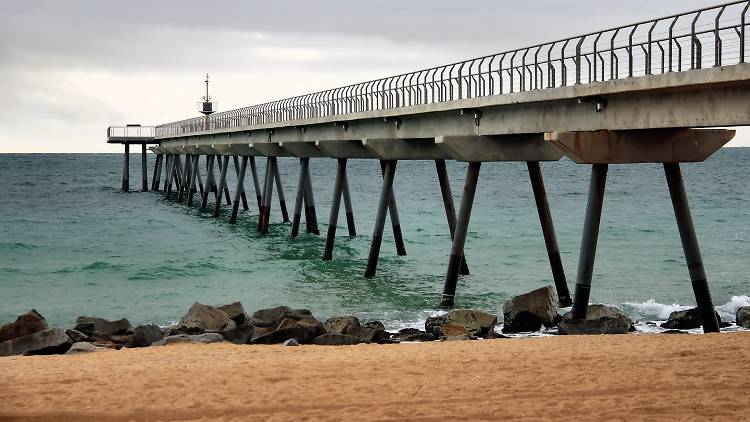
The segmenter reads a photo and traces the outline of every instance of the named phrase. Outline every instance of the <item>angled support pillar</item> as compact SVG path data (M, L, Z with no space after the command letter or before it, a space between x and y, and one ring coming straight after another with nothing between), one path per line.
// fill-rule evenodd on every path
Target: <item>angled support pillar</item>
M254 189L256 194L257 205L259 212L262 204L262 197L260 185L258 177L255 158L254 156L250 156L249 159L252 176L253 181L254 185Z
M221 196L221 192L225 193L224 194L227 205L231 205L230 193L225 179L225 183L222 189L220 186L217 190L219 193L219 199ZM219 166L220 170L223 174L226 174L225 168L228 164L228 156L222 156L222 158L219 162Z
M527 166L534 195L551 269L556 288L560 308L561 307L569 307L572 303L557 241L553 222L550 210L543 178L538 161L528 161Z
M481 162L469 162L463 195L461 202L449 260L448 268L441 303L441 307L446 308L453 308L455 295L460 269L460 265L463 260L464 248L466 238L468 231L468 227L481 165Z
M706 275L693 223L679 163L664 163L665 174L687 265L689 272L696 301L702 321L704 333L716 332L720 331L708 284Z
M343 192L343 186L346 176L346 169L347 159L337 159L337 171L334 185L334 189L330 212L326 241L322 260L327 261L332 260L332 256L334 245L336 232L341 199Z
M436 168L446 215L451 238L453 241L456 225L456 212L446 166L444 158L435 160ZM460 275L469 275L470 273L465 256L462 256L459 272Z
M184 187L184 173L182 170L182 162L180 154L175 154L175 158L176 184L175 188L177 191L177 201L181 203Z
M242 189L240 192L240 199L241 199L244 211L248 211L249 209L245 192L244 187L244 183L242 183ZM233 162L235 169L235 173L238 178L239 179L240 175L240 167L239 160L238 156L233 156ZM238 200L235 194L235 201ZM244 162L247 162L246 158ZM244 171L243 176L244 178ZM239 180L238 182L239 187Z
M163 161L163 154L157 152L156 156L152 178L151 190L159 192L160 188L161 169Z
M389 160L384 162L380 161L383 168L383 185L376 214L376 218L367 265L365 273L365 278L371 278L375 276L377 267L384 228L386 215L392 196L393 184L397 161L393 160Z
M226 189L226 173L228 168L228 164L229 156L220 156L220 169L221 167L219 183L217 187L217 191L218 195L214 205L213 216L215 218L219 217L220 213L221 205L222 201L221 194Z
M351 237L357 237L355 223L354 219L352 203L350 194L348 181L348 177L345 172L343 182L343 197L345 206L347 225L350 238Z
M406 256L406 252L401 228L399 215L394 192L391 187L388 203L389 214L392 226L397 253L398 256ZM385 170L385 162L381 159L381 171L384 178Z
M142 191L146 192L150 189L148 187L147 170L147 143L142 143L141 159L142 181Z
M129 192L129 144L125 142L124 147L123 165L122 188L122 192Z
M197 180L197 186L198 186L201 197L203 196L204 188L202 178L200 171L200 155L196 155L196 159L197 163L196 164L195 169Z
M300 171L293 215L292 224L292 228L290 236L294 238L298 236L301 217L301 211L306 191L307 181L306 177L307 175L307 168L309 165L309 158L300 158Z
M172 166L172 154L167 154L165 157L164 180L163 197L168 198L171 188Z
M201 208L205 209L207 205L208 197L211 192L211 187L215 185L214 180L214 163L216 156L210 154L207 158L207 169L206 188L203 193L202 197L202 201Z
M270 213L272 202L274 183L275 175L276 157L267 157L267 166L265 184L260 222L260 234L267 234L270 222Z
M235 224L237 220L237 215L240 201L241 201L245 198L244 189L244 179L248 160L248 156L243 156L237 172L237 185L234 200L232 206L232 210L230 220L230 224ZM248 210L247 206L245 205L245 210ZM246 199L242 202L246 204ZM234 159L237 159L236 155ZM234 163L237 165L237 162Z
M190 180L188 192L187 203L188 207L192 206L194 194L196 191L195 187L196 183L198 165L199 157L198 155L192 155L191 158Z
M274 165L274 178L276 186L278 193L280 207L282 214L283 222L290 222L283 189L280 177L280 173L278 167L278 163L274 157L275 164Z
M309 164L306 168L306 183L305 198L306 231L319 236L320 233L317 221L316 209L311 174ZM309 162L309 158L305 159Z
M586 212L581 244L572 314L572 319L586 319L597 244L608 168L608 164L593 164Z

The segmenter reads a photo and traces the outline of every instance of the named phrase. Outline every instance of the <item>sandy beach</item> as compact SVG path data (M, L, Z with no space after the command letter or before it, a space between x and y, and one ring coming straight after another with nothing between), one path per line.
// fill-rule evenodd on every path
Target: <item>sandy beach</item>
M182 344L141 349L127 349L72 356L0 357L0 420L291 420L341 420L538 419L575 420L614 419L702 419L740 420L747 416L746 384L750 376L750 333L701 335L662 335L578 336L529 339L507 339L419 344L291 347Z

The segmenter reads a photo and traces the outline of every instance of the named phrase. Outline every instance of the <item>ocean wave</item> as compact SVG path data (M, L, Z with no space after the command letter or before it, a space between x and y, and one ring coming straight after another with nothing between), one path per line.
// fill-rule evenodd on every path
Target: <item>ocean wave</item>
M622 304L623 311L634 319L663 321L668 319L670 314L675 311L687 310L695 307L694 305L672 304L665 304L657 302L652 298L645 302L626 302ZM715 305L715 309L723 321L731 322L735 321L737 309L743 306L750 306L750 297L746 295L732 296L729 302L721 305Z

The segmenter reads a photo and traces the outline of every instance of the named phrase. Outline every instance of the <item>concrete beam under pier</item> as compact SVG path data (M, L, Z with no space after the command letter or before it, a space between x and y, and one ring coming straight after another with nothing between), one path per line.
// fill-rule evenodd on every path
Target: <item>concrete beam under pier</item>
M702 162L732 139L737 131L718 129L653 129L651 130L623 131L568 132L562 133L556 132L545 134L545 139L559 148L571 159L580 164L610 164Z

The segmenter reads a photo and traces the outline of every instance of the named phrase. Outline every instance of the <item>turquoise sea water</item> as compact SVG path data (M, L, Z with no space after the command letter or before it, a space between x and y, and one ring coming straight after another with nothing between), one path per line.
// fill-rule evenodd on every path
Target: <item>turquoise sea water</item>
M433 162L399 162L395 187L408 256L397 258L389 225L386 229L377 276L369 281L363 278L380 185L380 170L376 161L350 161L348 172L359 237L348 238L342 209L333 262L320 261L325 238L306 234L289 240L290 224L282 224L277 201L273 205L269 236L256 234L257 214L249 171L247 181L252 210L240 213L238 225L228 225L228 206L217 220L207 211L164 200L160 195L140 192L140 156L131 156L131 194L119 191L122 157L116 154L56 154L36 155L0 154L0 179L3 183L0 217L0 324L33 307L54 324L68 326L83 313L108 318L128 317L132 322L166 324L179 319L193 301L216 304L240 300L249 311L282 304L312 309L318 318L348 313L384 321L389 328L419 324L439 303L450 249L450 240ZM695 304L662 169L659 165L610 166L591 302L615 304L640 321L665 319L670 310ZM472 275L459 280L456 307L479 308L499 313L508 297L553 283L526 168L524 163L490 163L483 165L465 251ZM705 163L682 166L715 305L725 318L747 302L750 291L750 149L723 149ZM574 285L590 168L565 161L541 164L571 292ZM311 160L321 234L326 232L335 169L334 160ZM298 161L285 157L279 161L290 213L295 193ZM463 185L466 164L448 163L456 205ZM149 179L154 156L149 154ZM259 161L259 173L263 175L264 163Z

